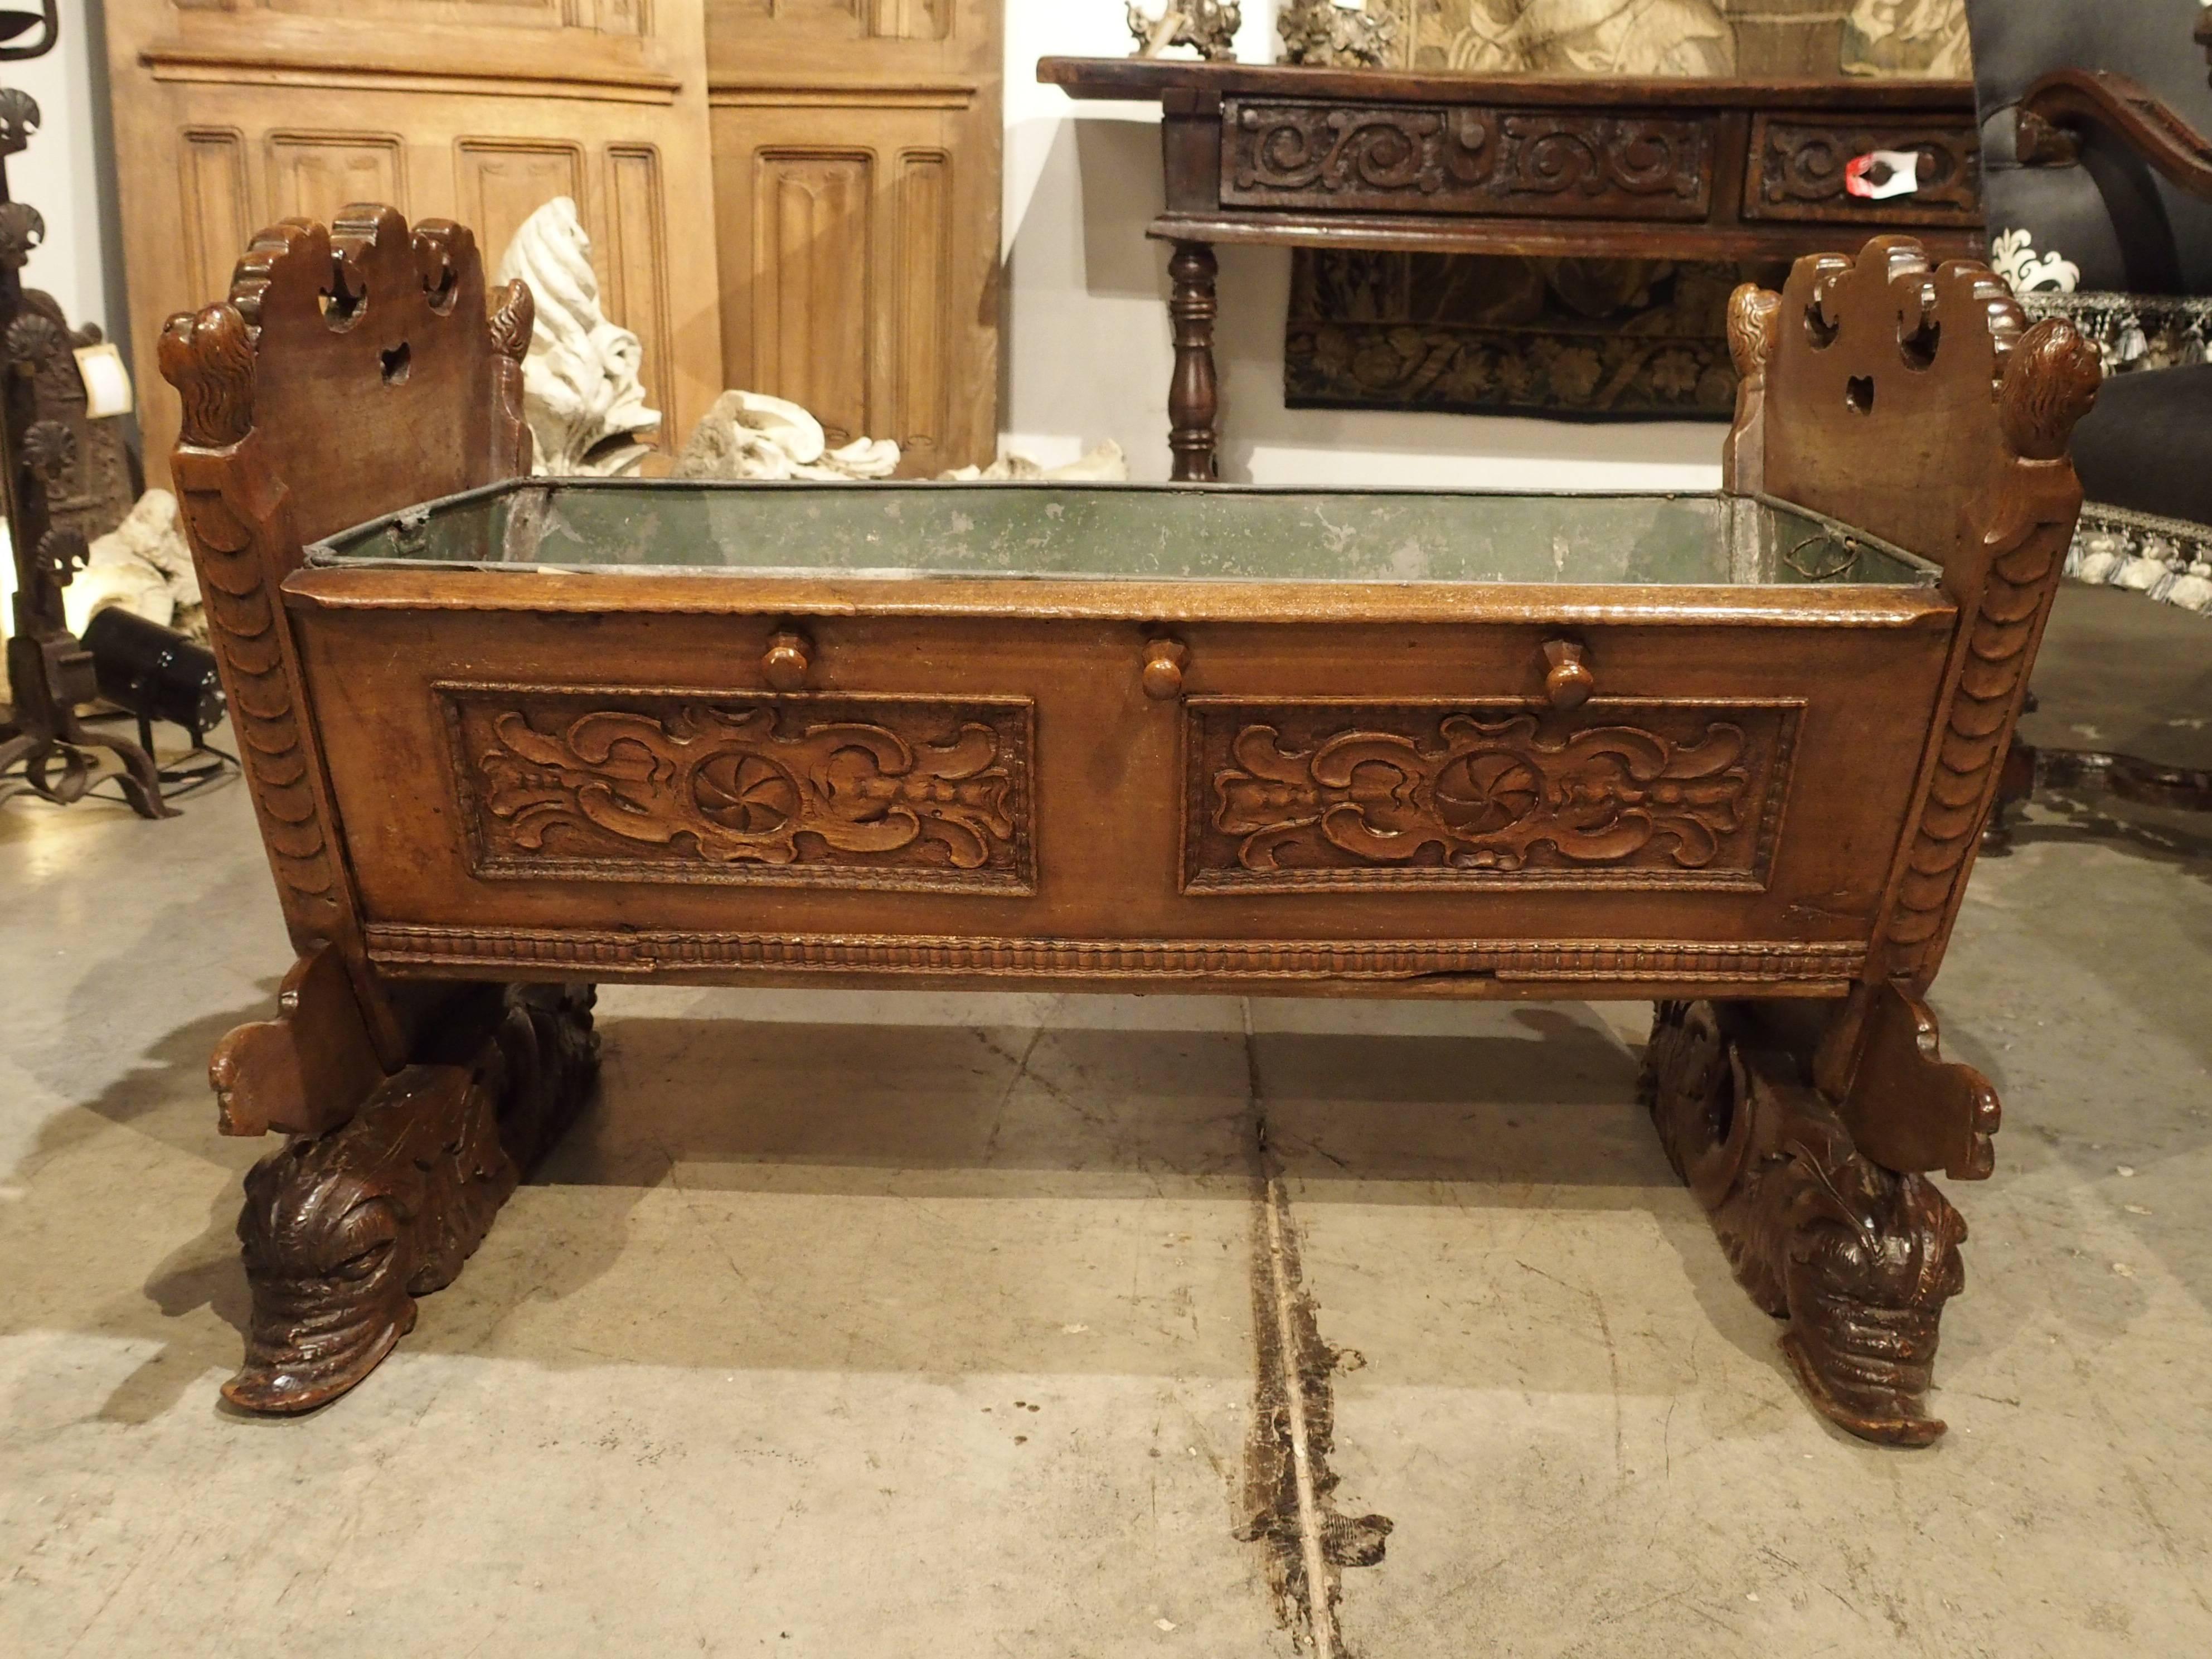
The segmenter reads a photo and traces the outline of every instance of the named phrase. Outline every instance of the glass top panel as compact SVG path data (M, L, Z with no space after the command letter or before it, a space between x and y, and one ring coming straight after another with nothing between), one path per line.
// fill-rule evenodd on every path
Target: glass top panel
M310 550L310 562L325 567L368 562L878 578L1006 578L1760 586L1832 582L1923 586L1936 581L1935 568L1827 520L1776 502L1712 495L1554 495L1407 490L1306 490L1218 486L887 483L823 484L580 480L512 483L430 504L343 533Z

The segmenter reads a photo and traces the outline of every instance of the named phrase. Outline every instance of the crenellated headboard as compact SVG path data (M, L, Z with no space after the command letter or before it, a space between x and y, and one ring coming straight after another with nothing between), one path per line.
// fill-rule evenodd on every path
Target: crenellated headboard
M356 204L329 227L294 218L262 231L238 265L226 301L169 319L159 343L161 370L181 394L185 417L171 468L257 816L299 963L287 984L287 1014L276 1023L240 1028L218 1051L211 1069L228 1131L255 1133L273 1126L305 1133L344 1119L370 1078L404 1063L418 1007L395 996L368 963L359 905L342 846L281 589L312 541L387 512L529 471L532 439L523 413L521 363L533 329L533 300L523 283L508 283L489 312L483 263L470 230L442 219L410 227L394 209Z
M1799 259L1782 295L1746 286L1730 306L1730 343L1741 380L1735 428L1729 436L1728 489L1764 494L1831 514L1942 564L1954 597L1972 605L1986 570L1992 515L2010 518L2032 496L2037 510L2070 525L2079 495L2066 449L2075 423L2092 405L2102 375L2095 352L2069 323L2053 319L2030 328L2008 287L1984 265L1959 259L1933 269L1918 242L1895 235L1873 239L1856 258L1829 253Z
M169 319L161 345L161 372L181 392L185 416L178 452L224 448L257 433L269 468L289 494L295 531L303 544L402 507L529 471L531 453L518 365L529 343L535 307L525 284L508 283L488 315L484 269L471 231L447 220L425 220L410 229L395 209L355 204L330 226L290 218L260 232L237 265L226 301Z
M2067 452L2074 425L2093 406L2102 374L2096 349L2063 319L2029 326L2007 287L1983 264L1954 260L1935 270L1913 240L1884 235L1868 243L1856 258L1820 254L1798 260L1781 295L1746 286L1730 301L1729 340L1741 380L1736 419L1724 453L1724 484L1824 512L1937 562L1961 613L1912 820L1901 842L1869 974L1923 990L1940 965L2021 707L2081 505L2081 490Z

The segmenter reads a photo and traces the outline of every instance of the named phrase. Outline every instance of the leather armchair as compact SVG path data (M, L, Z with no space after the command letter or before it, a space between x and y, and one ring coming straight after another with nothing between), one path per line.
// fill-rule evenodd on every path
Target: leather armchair
M2069 574L2135 590L2212 617L2212 92L2205 66L2212 50L2212 13L2202 0L2125 0L2125 4L2090 6L2075 0L1966 0L1975 63L1992 258L2032 315L2066 315L2101 346L2108 374L2096 409L2075 431L2073 455L2087 497ZM2125 755L2020 748L2014 753L1991 837L2002 842L2004 809L2036 787L2102 785L2127 799L2212 811L2212 775Z

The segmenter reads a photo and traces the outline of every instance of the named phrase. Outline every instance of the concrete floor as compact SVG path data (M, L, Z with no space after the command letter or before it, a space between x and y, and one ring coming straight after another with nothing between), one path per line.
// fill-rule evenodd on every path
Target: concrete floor
M1989 1071L2007 1103L1996 1179L1950 1188L1972 1224L1967 1291L1947 1316L1936 1401L1953 1433L1920 1454L1863 1446L1814 1417L1633 1103L1643 1006L1443 1006L1189 1000L611 991L602 1094L397 1354L359 1392L306 1420L252 1421L217 1404L245 1312L233 1230L240 1174L268 1145L219 1139L203 1074L215 1038L266 1007L287 957L244 795L233 787L155 826L103 805L0 807L0 959L10 966L0 1056L0 1651L7 1654L1060 1656L1294 1654L1246 1502L1245 1443L1271 1310L1269 1226L1297 1247L1321 1340L1334 1346L1334 1506L1394 1522L1381 1564L1345 1571L1336 1653L1361 1656L2180 1655L2212 1651L2212 837L2202 826L2118 824L2102 809L2037 809L2010 857L1982 866L1937 994L1949 1052ZM1260 1118L1284 1171L1269 1202L1255 1148Z

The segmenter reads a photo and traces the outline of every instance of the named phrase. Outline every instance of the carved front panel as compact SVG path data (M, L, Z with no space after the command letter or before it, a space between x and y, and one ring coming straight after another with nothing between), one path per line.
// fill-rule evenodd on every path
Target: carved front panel
M1922 125L1845 125L1778 118L1762 114L1754 118L1745 201L1745 217L1753 220L1810 221L1844 223L1878 215L1882 224L1978 225L1982 218L1978 138L1970 120ZM1919 159L1917 191L1877 202L1848 193L1845 171L1854 160L1878 150L1916 154Z
M485 877L775 884L1026 895L1034 890L1031 706L1026 699L962 701L822 696L787 698L745 693L440 685L473 872Z
M1224 205L1281 210L1421 211L1477 216L1703 220L1709 210L1714 149L1711 128L1704 119L1441 106L1347 106L1328 103L1226 101L1221 197Z
M1192 893L1382 888L1401 886L1764 889L1782 816L1801 704L1595 700L1570 717L1535 712L1522 702L1251 702L1200 698L1188 703L1183 889Z

